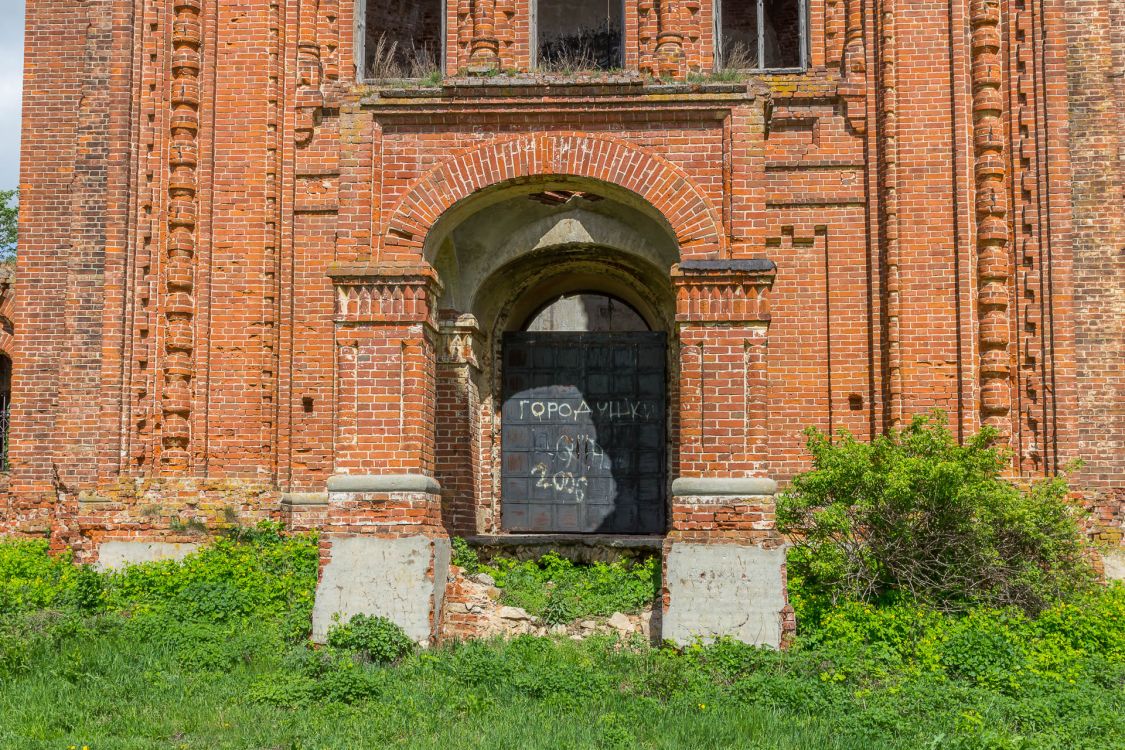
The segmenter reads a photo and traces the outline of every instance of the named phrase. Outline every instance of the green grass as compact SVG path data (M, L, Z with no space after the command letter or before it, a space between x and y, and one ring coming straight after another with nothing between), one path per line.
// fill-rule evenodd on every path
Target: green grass
M313 648L303 641L316 571L315 538L285 538L267 529L240 542L226 540L180 563L158 563L106 577L46 559L41 546L0 544L0 748L465 748L813 748L1060 748L1125 748L1125 590L1120 585L1030 619L1015 612L978 610L960 618L904 606L851 605L819 612L819 618L785 654L728 642L676 651L602 635L584 642L523 636L512 641L453 644L411 654L392 666L378 666L345 649Z

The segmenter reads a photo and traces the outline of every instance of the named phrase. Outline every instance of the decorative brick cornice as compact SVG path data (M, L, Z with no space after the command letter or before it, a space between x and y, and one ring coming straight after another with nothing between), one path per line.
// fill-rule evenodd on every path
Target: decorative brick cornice
M435 271L428 265L390 263L362 264L333 264L327 274L332 278L335 288L335 320L340 323L422 323L436 329L436 303L442 288Z
M744 260L711 260L685 261L673 267L671 274L676 290L676 319L680 322L768 322L770 318L769 294L776 272L776 265L771 261L763 259Z

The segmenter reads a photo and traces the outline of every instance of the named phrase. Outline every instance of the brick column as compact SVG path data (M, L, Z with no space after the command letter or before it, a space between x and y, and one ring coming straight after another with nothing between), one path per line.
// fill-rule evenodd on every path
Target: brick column
M683 644L698 638L729 636L751 643L779 646L793 623L785 594L784 544L775 530L774 505L775 482L766 476L768 296L775 265L767 260L716 261L685 261L674 270L680 343L680 474L672 484L672 524L664 547L664 638Z
M441 489L434 476L435 382L435 335L434 301L441 288L430 267L399 264L334 266L330 271L336 288L336 427L334 443L334 473L328 482L328 515L321 539L321 572L313 618L313 638L323 640L337 613L343 621L358 613L382 615L402 626L411 637L426 644L436 636L449 559L449 541L440 521Z
M479 380L481 376L480 352L484 350L484 339L474 316L449 314L440 321L440 343L437 355L436 438L437 475L443 492L442 513L443 523L449 534L472 535L477 533L477 516L476 499L479 495L480 461Z

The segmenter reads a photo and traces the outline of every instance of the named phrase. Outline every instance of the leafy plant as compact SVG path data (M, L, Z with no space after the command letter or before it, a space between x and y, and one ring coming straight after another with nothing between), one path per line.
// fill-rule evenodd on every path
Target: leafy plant
M790 572L808 595L837 603L852 599L871 602L905 599L946 611L963 611L975 606L1016 606L1032 614L1091 586L1094 576L1076 518L1077 509L1066 502L1067 489L1063 479L1049 479L1024 490L1001 476L1010 463L1007 452L994 446L996 433L986 428L960 446L946 427L943 413L917 416L906 429L891 432L865 444L842 430L835 440L816 430L808 431L807 447L813 458L813 469L797 477L778 502L778 528L796 537L796 548L790 558Z
M10 262L14 260L17 248L18 232L19 190L0 190L0 263Z
M452 564L462 568L466 574L472 575L480 571L480 562L478 554L462 537L455 537L451 540L452 550Z
M638 562L619 560L609 563L596 562L590 565L579 565L554 553L548 553L536 561L519 561L507 558L495 558L490 565L482 565L479 570L491 575L502 592L501 600L504 604L520 607L552 624L557 624L588 616L606 616L618 612L637 612L653 602L660 589L660 559L654 555Z
M795 646L784 652L725 640L673 650L598 635L581 642L533 637L445 644L406 655L390 666L371 664L358 653L360 637L339 647L285 646L289 626L314 593L317 545L314 536L272 536L266 530L254 544L222 538L180 562L146 563L115 573L81 572L37 542L12 542L0 555L0 587L10 585L9 575L46 582L20 591L40 592L0 619L0 747L145 747L183 735L176 745L231 747L524 747L646 747L1031 748L1079 750L1125 747L1125 585L1097 587L1030 617L1019 610L976 607L956 615L907 601L885 604L849 601L823 611L820 620L805 620ZM656 575L657 562L615 564L611 575L552 556L536 562L504 564L510 574L526 575L548 599L603 574L600 591L627 575ZM96 597L83 575L102 578L97 612L85 615L78 604ZM798 579L793 592L809 601Z
M393 664L415 651L416 645L398 625L384 617L356 614L345 624L337 624L328 629L327 644L331 647L355 652L367 660L379 664Z
M0 539L0 614L23 612L54 607L62 604L71 591L77 576L77 570L73 565L70 553L54 556L48 555L49 543L45 540L14 540Z

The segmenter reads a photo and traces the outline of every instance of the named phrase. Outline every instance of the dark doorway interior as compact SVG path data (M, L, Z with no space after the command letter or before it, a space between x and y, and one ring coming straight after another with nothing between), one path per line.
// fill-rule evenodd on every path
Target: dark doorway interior
M525 331L506 334L503 342L502 475L502 527L510 532L657 534L665 531L666 334L649 331L642 317L624 302L602 294L580 294L560 297L536 312Z

